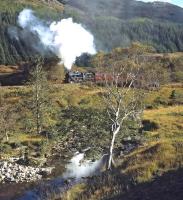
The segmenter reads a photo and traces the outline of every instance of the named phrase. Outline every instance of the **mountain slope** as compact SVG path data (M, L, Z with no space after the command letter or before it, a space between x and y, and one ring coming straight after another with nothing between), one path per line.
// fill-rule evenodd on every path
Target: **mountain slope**
M139 41L153 46L160 52L168 52L183 51L183 34L182 36L183 29L183 9L177 6L167 3L156 2L154 3L146 3L138 1L132 0L95 0L91 1L87 0L68 0L65 10L65 16L71 16L77 21L82 23L94 34L96 41L97 48L100 50L105 50L109 51L113 48L120 46L126 47L130 45L134 41Z
M21 11L22 9L27 8L31 8L35 10L41 15L49 17L50 14L52 18L53 17L56 17L58 14L59 13L63 11L63 4L62 4L56 0L19 0L0 0L0 13L4 13L7 12L13 14Z
M162 2L146 3L138 1L132 0L95 0L91 1L87 0L68 0L66 4L81 11L86 13L85 14L89 16L93 15L98 16L111 16L116 17L120 19L130 19L134 18L143 17L147 18L154 19L166 20L174 22L178 22L182 23L183 21L183 9L177 6L167 3Z
M39 17L46 18L47 20L51 20L60 18L64 8L62 4L55 0L50 1L42 0L30 0L32 1L24 0L13 0L15 1L7 0L0 0L0 64L9 65L7 64L13 65L19 63L23 61L27 61L31 58L41 54L42 50L39 49L44 49L37 36L31 33L30 32L29 37L24 37L27 33L18 26L17 21L17 17L20 11L21 11L25 8L30 8L34 10ZM46 52L46 56L52 57L54 55L50 52ZM29 44L39 44L40 48L33 48L34 45Z
M76 0L30 0L32 1L24 0L0 0L0 64L16 64L29 59L40 53L37 49L31 48L29 43L39 43L39 39L34 35L30 34L29 40L25 39L24 38L16 22L18 13L24 8L31 8L36 11L37 15L50 21L62 18L73 17L75 21L84 25L94 36L97 50L112 51L110 50L116 47L125 47L130 46L132 42L137 41L153 46L158 52L170 52L183 51L183 9L168 3L148 3L132 0ZM12 30L14 30L23 38L19 41L11 38ZM47 52L46 56L53 56L51 52Z

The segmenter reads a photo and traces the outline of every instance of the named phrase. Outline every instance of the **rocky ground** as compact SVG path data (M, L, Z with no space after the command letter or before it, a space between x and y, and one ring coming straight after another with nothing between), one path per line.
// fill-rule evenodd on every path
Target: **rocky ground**
M45 176L51 174L53 168L43 168L20 165L15 162L11 161L0 161L0 183L12 183L31 182L39 180Z

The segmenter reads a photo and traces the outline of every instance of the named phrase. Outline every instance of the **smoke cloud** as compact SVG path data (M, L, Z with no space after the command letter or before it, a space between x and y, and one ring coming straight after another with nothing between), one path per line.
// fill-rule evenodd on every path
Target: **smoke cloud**
M95 54L96 52L94 42L94 38L92 34L82 27L82 25L73 22L72 18L64 19L58 22L53 22L48 25L47 25L41 20L37 17L35 16L33 11L29 9L25 9L19 14L18 18L18 22L20 26L24 29L29 31L32 33L36 34L39 38L44 47L47 48L53 52L59 57L66 68L70 70L76 58L80 56L84 53Z

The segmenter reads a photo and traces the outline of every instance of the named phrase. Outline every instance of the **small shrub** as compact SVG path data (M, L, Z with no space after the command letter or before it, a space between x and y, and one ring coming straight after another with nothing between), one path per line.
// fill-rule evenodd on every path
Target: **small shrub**
M183 102L183 94L175 90L172 90L171 94L169 98L170 100L169 105L182 104Z
M183 82L183 72L182 71L179 71L172 73L172 77L173 81L178 82Z
M141 128L145 131L153 131L159 129L159 125L155 122L151 122L150 120L143 120L142 122L143 128Z
M20 142L18 141L16 142L10 143L11 148L14 149L18 148L22 146Z
M0 144L0 152L3 153L9 153L12 149L10 145L9 144L1 143Z
M154 101L155 104L158 105L162 105L167 106L169 102L168 101L165 97L162 97L158 96Z
M159 107L155 104L147 104L146 106L147 107L145 108L149 110L156 109Z
M86 99L81 99L81 102L80 100L79 105L85 105L90 103L90 99L88 99L84 98Z
M170 99L176 99L177 95L176 90L172 90L172 92L170 96Z

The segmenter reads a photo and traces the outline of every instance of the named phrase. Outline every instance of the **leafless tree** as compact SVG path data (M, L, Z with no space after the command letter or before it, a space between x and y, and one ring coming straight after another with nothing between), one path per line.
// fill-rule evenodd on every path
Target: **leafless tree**
M132 66L122 64L121 62L116 62L110 69L112 70L108 73L113 74L111 75L106 74L105 82L106 88L104 95L104 100L107 107L107 110L111 124L111 133L112 137L109 152L108 169L110 169L114 163L113 156L113 151L116 138L119 133L125 135L123 128L126 121L130 119L135 120L140 120L142 113L144 109L144 104L143 102L145 93L145 89L139 89L144 83L140 70L139 63L136 62L136 66L130 65Z

